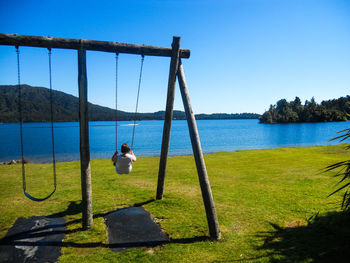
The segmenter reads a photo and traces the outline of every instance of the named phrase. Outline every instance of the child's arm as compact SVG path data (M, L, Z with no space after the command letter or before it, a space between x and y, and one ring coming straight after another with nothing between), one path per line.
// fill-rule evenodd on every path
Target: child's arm
M136 156L134 154L132 150L130 150L130 152L131 158L133 162L136 162Z
M112 157L113 165L115 166L116 163L118 159L118 151L116 151Z

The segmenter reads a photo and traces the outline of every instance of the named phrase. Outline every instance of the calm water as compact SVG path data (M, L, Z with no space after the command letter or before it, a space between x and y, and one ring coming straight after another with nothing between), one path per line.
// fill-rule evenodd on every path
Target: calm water
M349 122L317 123L289 124L277 124L271 125L259 124L257 120L199 120L197 123L204 153L223 151L233 151L241 149L255 149L296 146L306 146L336 144L340 142L329 142L328 140L336 136L338 131L349 128ZM51 132L49 123L29 123L24 125L24 154L31 162L49 162L52 154L51 145ZM155 156L160 154L162 135L163 121L139 121L140 125L136 126L134 149L135 154L139 156ZM55 123L55 153L57 161L79 160L79 123ZM115 148L115 131L114 122L90 122L90 144L91 158L110 158ZM13 159L20 159L19 124L0 124L0 161L7 161ZM171 137L169 155L177 155L192 154L192 150L186 121L178 120L172 122ZM118 145L124 142L131 144L131 136L133 127L130 122L120 121L118 125Z

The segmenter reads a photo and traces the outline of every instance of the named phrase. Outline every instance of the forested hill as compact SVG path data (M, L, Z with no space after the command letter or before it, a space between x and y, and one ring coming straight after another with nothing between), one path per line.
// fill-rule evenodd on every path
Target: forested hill
M22 89L22 110L24 122L45 122L50 121L50 93L49 89L41 87L34 87L27 85L21 85ZM54 121L78 121L79 98L62 92L53 90L53 99ZM18 85L0 85L0 122L19 122L18 103ZM88 105L89 119L92 121L108 121L115 120L115 110L90 103ZM257 119L260 115L252 113L242 113L240 114L202 114L196 115L196 119ZM165 111L159 111L154 113L137 113L137 120L160 120L164 119ZM118 110L118 120L134 120L134 113L121 111ZM181 111L174 111L173 115L173 119L185 119L185 113Z
M309 102L307 99L304 105L302 105L300 98L296 97L294 101L287 102L284 98L280 100L274 105L270 105L269 110L264 113L259 119L261 123L287 123L310 122L320 122L343 121L350 119L349 115L350 111L350 96L348 95L345 97L341 97L337 99L323 101L319 104L315 102L313 97Z

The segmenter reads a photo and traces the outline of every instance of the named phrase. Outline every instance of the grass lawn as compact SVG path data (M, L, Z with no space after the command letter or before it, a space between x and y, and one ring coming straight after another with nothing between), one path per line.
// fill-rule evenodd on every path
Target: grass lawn
M326 198L335 189L338 178L332 178L330 173L320 173L321 169L335 162L349 159L349 153L344 149L344 145L337 146L269 149L263 150L245 150L233 152L224 152L204 155L216 207L223 240L218 242L208 239L208 228L193 156L178 156L169 158L166 178L164 200L151 201L155 196L159 161L159 157L139 157L131 175L116 175L110 160L100 159L91 160L94 220L93 229L86 231L81 230L80 202L81 198L80 181L80 165L78 161L57 163L57 191L49 200L39 203L25 198L22 191L21 165L0 165L0 238L4 237L17 218L22 217L58 215L66 217L67 223L67 233L62 245L62 255L58 262L254 262L337 262L336 255L349 256L349 216L347 220L339 214L339 205L342 193ZM156 220L171 239L170 243L155 248L132 249L119 253L114 253L105 246L107 239L103 216L108 211L145 202L144 207ZM27 164L27 191L33 195L41 197L50 192L52 185L52 164ZM318 213L318 217L308 223L308 219Z

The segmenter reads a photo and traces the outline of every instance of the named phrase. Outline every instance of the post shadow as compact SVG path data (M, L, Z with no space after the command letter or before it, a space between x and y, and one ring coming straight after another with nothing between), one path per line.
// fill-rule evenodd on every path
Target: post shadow
M63 221L56 222L40 227L34 229L23 231L16 231L12 233L9 233L4 237L0 239L0 249L4 246L35 246L42 247L42 246L59 247L95 248L97 247L106 248L138 247L142 246L151 247L169 243L177 243L186 244L200 242L212 239L208 236L197 236L189 238L180 238L176 239L170 238L168 241L132 242L117 244L107 244L100 242L94 242L80 243L72 242L47 240L43 241L32 241L29 239L35 239L63 234L65 235L83 231L85 230L81 227L69 230L65 229L69 225L81 222L81 219L77 219L66 222L64 219L65 216L73 215L81 213L82 205L80 201L71 201L65 210L48 216L43 216L41 217L55 220L60 217ZM146 201L133 204L131 207L140 207L146 204L157 201L153 198ZM94 214L94 218L104 217L115 211L115 210L102 213ZM53 230L46 231L50 229ZM119 210L124 208L120 208Z

